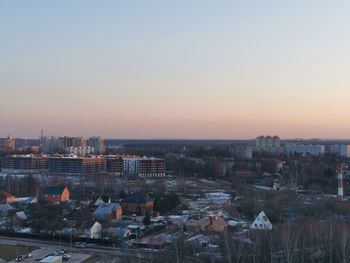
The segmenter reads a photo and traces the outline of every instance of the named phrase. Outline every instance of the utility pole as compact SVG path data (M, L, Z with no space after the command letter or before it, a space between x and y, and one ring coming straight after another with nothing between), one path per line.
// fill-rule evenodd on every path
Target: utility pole
M347 168L345 164L340 164L338 167L337 171L338 187L337 196L339 200L344 200L344 188L343 183L344 173L344 169L346 169Z

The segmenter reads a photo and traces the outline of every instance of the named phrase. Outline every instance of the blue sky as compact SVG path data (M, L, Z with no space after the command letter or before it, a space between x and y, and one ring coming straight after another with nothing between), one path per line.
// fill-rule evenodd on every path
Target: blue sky
M106 137L127 138L252 138L260 134L277 134L283 137L310 137L349 138L350 125L346 123L349 96L350 22L348 14L350 2L308 1L88 1L3 1L0 4L0 89L3 98L0 107L0 135L12 134L16 136L36 137L42 128L50 134L84 135L99 134Z

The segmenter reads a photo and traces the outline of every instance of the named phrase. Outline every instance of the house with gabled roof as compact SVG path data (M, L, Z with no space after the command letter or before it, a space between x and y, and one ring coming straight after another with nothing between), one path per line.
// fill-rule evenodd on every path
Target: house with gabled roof
M264 212L265 211L261 211L252 224L251 223L250 229L265 230L270 230L272 229L272 225L270 221Z
M147 215L152 215L153 213L154 199L143 193L139 192L135 192L135 193L130 194L120 202L123 209L123 213L126 213L140 215L144 216Z
M111 203L111 200L109 196L104 195L102 196L96 196L93 203L94 203L95 206L99 206L101 204L107 203Z
M5 191L0 189L0 203L4 203L11 204L15 202L16 200L15 196Z
M11 213L16 209L14 208L9 204L0 204L0 216L6 216Z
M78 233L82 233L79 235L78 236L82 238L87 237L93 239L98 239L102 237L102 225L100 222L92 220L88 220L81 225L80 226L78 230Z
M45 198L48 202L58 204L62 202L66 202L69 201L70 193L67 187L61 186L51 186L49 187L45 187L44 191L43 192Z
M117 203L104 203L100 204L93 214L93 216L96 220L105 221L109 221L114 219L119 220L123 219L122 218L122 210L121 206Z

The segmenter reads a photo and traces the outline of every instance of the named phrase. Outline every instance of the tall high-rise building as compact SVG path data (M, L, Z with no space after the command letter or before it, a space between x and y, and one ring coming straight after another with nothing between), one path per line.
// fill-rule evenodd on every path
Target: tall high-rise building
M256 148L258 151L277 152L280 150L280 138L277 136L260 136L256 138Z
M65 137L60 137L59 139L60 147L62 147L64 149L68 147L73 147L74 145L74 139L76 138L72 137L64 136Z
M94 147L96 155L97 154L104 154L105 152L105 148L104 139L102 137L98 136L96 137L90 137L88 140L88 146L93 147Z
M42 151L45 153L51 154L58 153L62 153L64 152L64 148L62 144L62 140L59 139L61 138L55 137L44 137L40 140L42 141Z
M74 137L73 147L85 147L87 146L86 139L82 137Z
M86 141L84 138L80 137L72 137L64 136L62 137L41 137L41 141L42 151L45 153L51 154L58 153L65 153L65 149L75 147L86 147Z

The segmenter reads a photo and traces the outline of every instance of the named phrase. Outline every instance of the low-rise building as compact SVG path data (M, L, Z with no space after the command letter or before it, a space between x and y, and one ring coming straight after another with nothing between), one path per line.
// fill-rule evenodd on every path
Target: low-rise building
M49 256L39 261L39 263L60 263L64 262L62 260L62 256Z
M98 222L96 221L91 227L89 230L89 238L93 239L97 239L101 238L102 229L102 225Z
M45 187L44 191L43 192L45 198L48 202L57 204L58 203L65 202L69 201L70 195L70 193L67 187L59 186L60 187L54 186L50 186L52 187Z
M11 204L16 202L16 197L13 195L5 191L0 189L0 203L7 204Z
M102 196L99 196L95 197L93 204L96 206L98 206L102 204L112 203L111 202L111 200L109 196L105 196L106 195Z
M264 212L263 211L259 213L259 214L251 225L250 228L250 229L265 230L270 230L272 229L272 225L270 221Z
M122 218L123 211L121 206L119 204L115 203L101 203L96 210L93 214L93 215L96 220L105 221L109 221L114 219L119 220L123 219Z
M124 213L134 214L139 215L146 216L144 215L149 215L149 216L153 214L154 199L149 197L143 193L137 192L136 193L130 194L125 198L122 200L121 205L123 209Z

